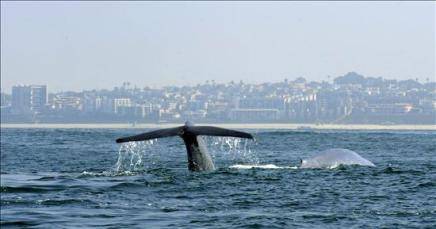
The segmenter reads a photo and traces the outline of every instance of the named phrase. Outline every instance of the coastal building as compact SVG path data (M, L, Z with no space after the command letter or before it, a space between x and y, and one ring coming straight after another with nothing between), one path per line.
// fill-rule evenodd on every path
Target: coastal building
M117 114L121 113L121 109L126 110L127 108L132 106L132 103L130 98L117 98L113 100L113 103L114 113Z
M47 89L46 85L29 85L31 86L23 85L12 86L12 102L11 104L13 113L18 114L40 113L44 110L47 103Z
M285 108L285 100L281 98L245 98L239 100L238 108L243 109L271 109L284 110Z
M369 104L367 108L366 107L367 112L375 114L383 115L387 115L404 114L411 112L413 108L413 105L408 103L395 103L393 104Z
M31 85L30 88L31 97L30 99L31 109L32 111L37 113L41 113L45 110L47 103L47 86L45 85Z
M1 107L10 106L11 101L9 100L11 100L11 96L5 93L1 92L0 94L1 102L0 101L1 106L0 104Z
M83 106L82 102L82 98L75 96L66 96L58 95L53 98L53 103L51 107L53 110L57 111L61 111L67 113L75 113L79 111L82 111Z
M31 112L31 94L30 87L28 86L19 85L17 86L13 86L12 89L12 98L11 105L12 113L15 114L27 114Z
M237 108L239 109L231 109L230 112L229 117L231 121L253 122L256 121L275 121L279 120L279 110L277 109L243 109Z

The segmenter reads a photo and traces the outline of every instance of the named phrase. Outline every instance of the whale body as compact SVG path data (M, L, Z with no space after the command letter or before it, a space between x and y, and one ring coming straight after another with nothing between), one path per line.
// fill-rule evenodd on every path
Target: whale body
M116 142L119 143L134 141L143 141L158 138L177 136L182 138L186 147L188 162L188 169L192 171L207 171L214 170L215 167L206 145L201 136L217 136L236 137L253 139L252 135L244 132L209 126L196 126L189 122L186 122L185 125L177 127L157 130L144 133L141 134L117 139Z
M323 151L314 157L302 160L301 163L300 168L334 168L340 165L353 165L372 166L376 166L372 162L362 157L355 152L347 149L342 149L338 148L336 149L331 149Z

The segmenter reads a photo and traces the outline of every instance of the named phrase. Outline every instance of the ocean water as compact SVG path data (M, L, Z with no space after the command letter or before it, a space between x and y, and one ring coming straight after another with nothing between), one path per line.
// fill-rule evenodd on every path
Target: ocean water
M426 131L253 131L257 141L250 141L228 138L206 138L217 169L211 172L188 172L186 153L182 140L178 138L168 138L151 141L117 145L114 140L119 137L135 134L146 130L130 129L1 129L1 227L70 228L76 227L143 228L290 228L350 228L399 227L436 228L436 132ZM333 148L343 148L352 150L374 163L377 167L353 166L343 166L327 169L306 169L298 168L300 158L308 158L320 151Z

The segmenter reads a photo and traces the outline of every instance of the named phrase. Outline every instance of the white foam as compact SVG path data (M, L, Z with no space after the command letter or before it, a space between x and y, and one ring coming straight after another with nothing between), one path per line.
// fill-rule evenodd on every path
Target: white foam
M123 171L119 172L113 171L93 172L83 171L80 175L80 176L89 177L106 177L123 176L129 176L136 175L136 173L131 171Z
M266 169L297 169L297 167L287 166L277 166L273 164L258 165L260 164L250 165L236 164L231 166L228 168L243 169L251 169L255 168Z

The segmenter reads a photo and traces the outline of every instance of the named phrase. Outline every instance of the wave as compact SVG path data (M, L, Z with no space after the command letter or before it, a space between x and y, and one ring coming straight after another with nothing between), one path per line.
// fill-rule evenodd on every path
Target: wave
M1 225L5 227L12 226L18 226L22 227L27 226L35 226L39 225L39 223L31 221L25 221L15 220L13 221L1 221Z
M66 189L66 187L56 186L42 186L44 187L38 186L25 186L17 187L5 186L1 186L0 191L1 189L1 193L41 193L57 191L61 191L65 189Z
M121 191L130 188L143 188L149 185L149 184L150 183L142 181L144 182L122 182L114 185L108 188L111 190L119 190Z

